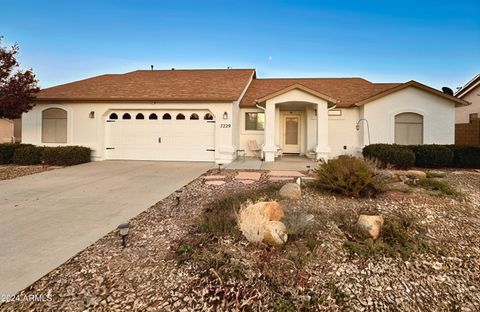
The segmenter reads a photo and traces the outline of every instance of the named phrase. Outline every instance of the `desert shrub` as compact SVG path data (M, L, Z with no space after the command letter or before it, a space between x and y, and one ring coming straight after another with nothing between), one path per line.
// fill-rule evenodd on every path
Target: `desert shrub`
M381 191L381 185L377 185L375 177L375 169L370 166L366 161L352 156L342 155L325 163L321 163L316 171L317 178L314 185L318 188L342 194L348 196L358 197L375 195Z
M433 179L423 179L418 182L418 185L424 188L425 189L435 191L440 191L442 194L452 196L462 196L462 193L456 190L446 182Z
M25 147L29 147L34 146L29 144L9 143L3 143L1 144L0 145L0 164L9 164L13 163L13 157L17 149L20 149Z
M15 149L15 151L12 160L14 164L21 165L37 165L41 163L43 155L43 147L33 146L26 146L24 147Z
M381 233L380 238L375 241L369 238L356 226L357 216L352 212L347 212L337 212L333 219L344 233L347 239L342 246L350 253L363 258L394 257L400 257L404 259L410 258L414 252L421 253L434 251L435 247L424 240L424 230L418 226L414 218L404 215L394 215L385 217L385 221Z
M415 154L415 165L419 167L428 168L434 168L447 167L451 162L453 158L453 153L450 149L445 146L441 145L436 145L424 145L408 146Z
M403 146L394 144L372 144L363 148L362 154L365 158L376 159L381 162L384 166L389 164L398 168L403 169L411 167L415 164L415 154L409 149Z
M239 192L233 192L211 202L207 206L204 211L201 226L204 231L217 234L228 234L238 236L239 234L239 230L237 226L237 215L241 207L245 202L250 201L252 202L263 201L279 200L278 188L271 186L265 188L256 190L251 190Z
M450 145L446 145L453 153L453 158L449 165L449 166L453 167L466 168L480 168L480 146L466 146Z
M91 160L91 149L87 147L77 146L61 146L57 147L44 147L43 159L45 164L59 166L70 166L90 162Z
M431 171L426 173L428 179L429 178L443 178L447 176L447 173L443 172L435 172Z

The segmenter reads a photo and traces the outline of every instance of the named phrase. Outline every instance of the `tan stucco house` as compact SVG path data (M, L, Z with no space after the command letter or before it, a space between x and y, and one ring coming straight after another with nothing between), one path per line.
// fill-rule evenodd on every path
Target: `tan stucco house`
M475 119L480 119L480 74L478 74L464 86L455 93L455 96L461 99L471 103L471 105L465 106L460 106L456 108L456 113L455 124L461 124L468 123Z
M7 143L20 142L21 140L21 119L10 119L0 118L0 143Z
M229 163L237 157L239 149L250 155L254 154L250 147L253 141L257 144L265 161L274 161L280 153L305 155L317 159L328 159L345 153L358 154L365 145L372 143L422 144L427 143L450 144L454 142L455 107L469 105L465 101L414 81L402 83L374 83L361 78L262 79L257 77L254 69L214 69L208 70L140 70L124 74L104 75L45 89L39 92L35 108L23 115L23 142L41 145L80 145L92 147L94 160L117 159L207 161Z

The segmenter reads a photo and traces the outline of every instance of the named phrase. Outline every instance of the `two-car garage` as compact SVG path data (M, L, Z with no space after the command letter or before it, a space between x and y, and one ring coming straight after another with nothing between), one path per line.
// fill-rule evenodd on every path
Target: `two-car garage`
M215 122L213 116L209 111L199 110L113 110L108 113L106 121L106 159L143 160L184 161L215 161Z

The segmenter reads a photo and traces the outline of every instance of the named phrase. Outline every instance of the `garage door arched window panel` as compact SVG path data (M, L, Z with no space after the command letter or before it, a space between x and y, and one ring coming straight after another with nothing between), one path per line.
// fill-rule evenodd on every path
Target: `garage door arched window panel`
M143 120L144 119L144 115L141 113L139 113L136 115L136 119L139 120Z
M125 113L124 115L123 113L122 119L128 120L131 119L131 115L129 113Z
M178 115L177 113L176 120L185 120L185 115L181 113L179 113Z
M190 120L199 120L199 118L198 114L194 113L193 112L190 116Z
M163 120L171 120L172 119L170 114L169 113L165 113L162 117Z
M214 118L212 114L208 113L204 115L204 120L213 120Z
M56 108L50 108L42 111L42 143L67 143L67 113L64 109Z
M158 118L158 117L155 113L151 113L149 116L149 120L157 120Z
M403 145L414 145L423 144L423 116L416 113L407 112L395 115L395 143Z
M118 115L116 113L112 113L111 115L110 113L109 119L112 120L117 120L118 119Z

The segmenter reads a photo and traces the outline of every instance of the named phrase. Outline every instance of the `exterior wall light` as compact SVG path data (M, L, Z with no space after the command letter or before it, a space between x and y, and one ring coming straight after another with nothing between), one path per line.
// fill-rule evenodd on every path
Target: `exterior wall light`
M228 119L228 113L226 112L223 113L223 118L224 120Z
M92 110L89 114L89 118L92 119L94 118L95 114L94 110L93 112Z
M129 230L129 223L123 223L118 226L120 237L121 235L122 241L122 245L124 249L126 246L126 241Z

